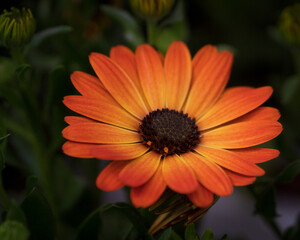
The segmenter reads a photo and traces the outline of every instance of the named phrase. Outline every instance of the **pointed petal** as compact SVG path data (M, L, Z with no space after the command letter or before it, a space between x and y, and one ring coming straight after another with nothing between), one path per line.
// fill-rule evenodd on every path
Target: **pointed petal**
M237 148L244 148L260 144L270 140L274 138L280 134L282 130L282 127L280 123L272 121L247 121L228 125L221 127L215 129L204 133L201 138L201 144L211 147L232 149Z
M98 176L96 180L96 186L100 189L106 191L113 191L122 188L124 185L120 180L118 177L119 174L122 169L126 166L127 162L122 161L120 162L113 162L107 165Z
M247 113L256 108L265 102L271 95L273 91L272 88L267 86L256 89L247 88L243 87L236 87L228 89L224 92L220 98L196 123L201 127L202 130L214 127L220 125L229 121L237 118Z
M208 63L204 65L202 69L198 72L192 85L187 99L184 108L183 106L183 111L189 114L193 118L198 119L219 97L223 91L226 85L229 78L232 62L233 58L231 53L227 51L222 51L215 56L210 59Z
M265 162L278 157L280 153L279 151L275 149L261 148L256 148L252 147L250 148L236 149L230 150L239 156L241 158L242 158L247 161L254 163L260 163Z
M96 53L92 53L90 56L90 62L93 68L103 84L108 91L119 104L123 107L129 112L135 116L141 119L146 115L147 115L148 111L135 85L125 72L124 70L119 67L116 63L109 58L102 54Z
M164 67L165 71L166 85L166 106L170 109L181 109L182 106L186 98L188 91L190 87L192 69L191 64L191 58L190 53L188 49L184 43L179 41L177 42L173 42L168 49L166 54Z
M241 158L236 154L234 152L223 149L211 148L199 145L193 150L195 150L209 160L216 163L217 164L222 167L241 174L249 176L260 176L264 175L265 171L256 165Z
M76 71L71 74L71 80L76 89L83 95L92 97L96 97L101 96L101 93L106 91L103 85L99 79L89 74L83 72L77 71Z
M278 109L270 107L260 107L230 122L230 124L245 121L258 121L262 120L273 121L277 121L280 117L280 113L278 110Z
M213 193L212 192L208 190L200 184L199 184L197 189L193 192L187 195L187 196L192 203L198 207L203 208L207 207L211 205L214 199Z
M168 186L169 187L176 192L186 194L194 192L197 189L198 185L195 175L191 168L187 165L186 161L181 157L175 154L174 155L166 156L163 160L163 175L166 182Z
M120 172L119 177L125 185L128 185L132 187L137 187L142 185L148 181L154 174L158 168L161 156L161 155L153 151L149 151L151 152L147 153L136 159L127 164L125 168Z
M73 141L91 143L105 143L107 144L132 143L141 141L140 136L137 132L135 132L120 128L105 124L99 123L87 122L85 123L80 123L72 124L65 128L62 132L63 136L67 139Z
M200 183L206 188L212 192L220 196L227 196L231 194L233 190L233 187L231 181L222 168L217 165L204 157L203 157L198 154L190 152L190 153L182 155L189 165L194 171Z
M93 158L93 157L90 152L92 148L98 146L98 144L81 143L69 141L68 141L63 144L62 149L65 154L73 157L82 158Z
M64 119L64 121L70 125L70 124L89 123L89 122L96 123L96 121L90 119L85 117L75 116L66 116Z
M131 188L131 190L130 194L131 200L135 207L141 207L146 208L150 206L156 202L160 197L163 193L166 188L166 184L163 177L162 172L162 164L160 164L155 173L148 182L147 182L143 185L135 188Z
M84 96L68 96L64 98L63 102L67 107L73 111L95 120L99 121L113 125L137 131L140 121L134 117L125 110L118 104L114 101L111 101L107 99L103 99L100 101L96 98L92 98Z
M145 96L150 107L152 111L159 109L165 108L165 80L164 71L159 55L155 49L148 44L144 44L137 47L136 52L136 59L138 72L142 88Z
M139 157L146 153L149 149L148 147L141 143L135 143L131 144L127 144L107 145L99 145L91 149L91 153L93 157L103 160L131 160Z
M231 180L234 187L235 186L246 186L252 184L256 179L256 177L242 175L235 172L233 172L229 170L224 169L224 170Z

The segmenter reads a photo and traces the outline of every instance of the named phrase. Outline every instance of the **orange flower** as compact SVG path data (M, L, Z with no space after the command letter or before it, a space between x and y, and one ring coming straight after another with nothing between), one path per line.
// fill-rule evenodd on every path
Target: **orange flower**
M274 138L283 130L278 120L280 115L277 109L270 107L259 107L272 95L272 88L268 86L259 88L245 87L233 87L224 90L229 78L233 57L229 51L218 52L215 46L208 45L199 50L192 59L186 45L181 42L173 42L164 57L149 45L144 44L137 47L135 54L123 45L112 48L109 57L99 53L91 53L90 62L98 78L82 72L74 72L70 78L81 96L66 96L63 102L67 107L84 117L67 116L64 120L70 125L63 130L63 136L68 140L63 146L63 151L68 155L81 158L95 158L112 161L99 175L96 181L97 187L105 191L112 191L127 186L131 187L131 200L136 207L147 207L155 203L167 188L187 196L192 203L199 207L207 207L212 203L214 195L227 196L231 194L234 186L243 186L253 183L258 176L264 175L264 170L256 165L279 156L279 150L253 147Z

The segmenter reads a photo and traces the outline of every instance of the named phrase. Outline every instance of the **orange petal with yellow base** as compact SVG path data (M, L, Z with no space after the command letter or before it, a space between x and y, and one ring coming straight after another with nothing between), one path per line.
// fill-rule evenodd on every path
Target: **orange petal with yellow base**
M182 106L187 96L188 91L190 87L191 77L192 71L191 62L191 58L189 50L183 42L173 42L168 49L165 57L165 61L164 65L166 82L166 106L170 109L181 109Z
M90 54L90 62L94 70L101 81L105 87L115 100L123 107L132 114L140 119L142 119L148 112L148 111L136 86L123 69L122 69L112 60L103 54L95 53Z
M154 48L147 44L143 44L138 46L136 50L136 58L137 66L139 77L144 94L150 107L152 111L159 109L165 108L165 79L164 70L158 53Z
M212 192L220 196L227 196L231 194L233 190L232 184L229 178L226 174L223 169L213 162L203 157L196 153L190 153L186 154L183 154L183 157L195 173L200 183L206 188Z
M107 165L98 176L96 180L96 186L100 189L106 191L113 191L121 188L125 186L124 185L120 179L118 177L119 174L126 165L128 163L120 161L122 162L113 162Z
M120 172L119 177L124 184L133 187L137 187L142 185L148 181L154 174L159 166L161 155L153 151L149 151L151 152L145 154L138 158L128 163L124 169Z
M279 151L275 149L263 148L256 148L252 147L250 148L236 149L230 150L233 152L241 158L252 163L260 163L268 161L275 158L279 156L280 152Z
M214 199L213 193L212 192L208 190L200 184L199 184L197 189L193 192L187 195L187 196L192 203L198 207L203 208L207 207L211 205Z
M241 158L238 155L231 151L223 149L219 149L206 147L199 145L193 149L206 158L222 167L241 174L249 176L260 176L264 175L265 171L256 165Z
M190 167L183 158L178 156L179 155L173 154L175 155L166 156L163 160L163 168L162 168L165 181L170 189L174 190L174 191L179 193L186 194L194 192L197 188L198 187L198 183L197 181L194 173Z
M99 145L91 149L91 153L93 157L103 160L131 160L139 157L146 153L146 152L150 149L143 144L139 143L134 143L132 144L127 144L107 145Z
M145 208L150 206L156 202L160 197L163 193L167 186L164 180L162 173L162 164L160 164L155 173L148 182L141 186L133 188L131 188L130 195L131 200L135 207L141 207Z
M244 148L260 144L270 140L274 138L280 134L282 130L282 126L279 122L271 121L245 121L247 122L242 122L223 126L203 133L201 139L201 144L209 147L224 148L232 149L239 148Z
M218 53L215 57L211 58L209 62L205 64L197 74L197 76L193 76L196 78L191 87L187 100L183 109L184 112L188 113L191 117L196 119L200 118L203 113L217 100L223 91L226 85L229 78L232 62L233 58L231 53L227 51L223 51Z
M117 126L122 127L136 131L138 128L140 121L134 117L126 111L118 104L114 101L109 101L111 100L107 99L100 101L99 102L96 98L92 98L84 96L68 96L64 98L63 103L70 109L76 112L92 119L113 125Z
M75 116L66 116L64 119L66 123L70 124L68 125L73 124L88 123L95 123L97 122L93 120L85 117Z
M220 98L197 122L197 123L201 128L203 130L211 128L222 124L239 117L251 111L259 106L265 102L271 95L273 91L271 87L266 86L256 89L247 88L243 87L236 87L225 90L225 91Z
M91 149L97 146L100 146L97 144L83 143L68 141L63 144L62 149L64 153L70 156L80 158L93 158L93 156L91 154Z
M224 170L231 180L233 185L236 186L244 186L252 184L256 179L256 177L247 176L233 172L229 170L224 169Z
M85 123L80 123L72 124L65 128L62 132L63 136L67 139L72 141L90 143L118 144L123 143L133 143L141 141L140 136L137 132L135 132L128 130L101 123L87 122L83 122Z

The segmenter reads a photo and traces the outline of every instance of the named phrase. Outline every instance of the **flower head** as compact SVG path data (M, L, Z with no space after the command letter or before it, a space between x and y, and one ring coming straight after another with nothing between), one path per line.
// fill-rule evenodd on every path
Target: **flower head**
M272 88L268 86L258 88L246 87L234 87L225 89L230 73L233 57L229 51L218 52L215 46L208 45L199 50L193 58L184 42L173 42L169 47L164 57L148 44L139 45L134 53L123 45L112 48L109 57L99 53L91 53L90 62L98 77L81 72L73 72L71 79L81 96L65 96L64 103L67 107L83 116L69 116L64 119L69 125L63 131L63 136L68 140L63 146L64 152L71 156L82 158L95 158L112 161L99 175L96 181L97 187L105 191L113 191L126 186L131 187L130 196L135 207L148 207L155 203L168 188L184 196L197 207L205 208L211 205L215 196L227 196L231 194L234 186L241 186L253 183L257 176L263 175L265 171L255 164L278 157L279 151L272 149L253 147L276 137L283 130L278 120L280 115L277 109L270 107L259 107L272 95Z

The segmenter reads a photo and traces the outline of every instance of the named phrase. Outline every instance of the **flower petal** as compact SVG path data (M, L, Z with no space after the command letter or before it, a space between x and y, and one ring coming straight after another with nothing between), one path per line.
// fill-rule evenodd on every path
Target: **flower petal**
M261 148L256 148L252 147L250 148L236 149L230 150L245 160L254 163L260 163L268 161L275 158L279 156L280 152L279 151L275 149Z
M203 133L201 139L201 144L211 147L224 148L232 149L237 148L244 148L260 144L270 140L274 138L280 134L282 130L282 126L279 122L269 121L246 121L248 122L243 122L232 124L217 128L213 130L209 131Z
M192 69L191 64L191 58L190 53L188 49L184 43L179 41L177 42L173 42L168 49L165 59L164 67L165 71L166 85L166 106L170 109L181 109L182 106L186 98L190 86Z
M98 144L83 143L68 141L63 144L62 149L64 153L70 156L80 158L93 158L93 157L90 152L92 148L98 146Z
M193 83L190 90L188 97L184 106L183 111L189 114L192 118L198 119L203 113L209 107L216 101L223 91L226 85L229 78L232 62L233 58L231 53L227 51L222 51L215 56L210 59L197 74Z
M230 124L245 121L257 121L264 120L273 121L277 121L280 117L280 113L276 108L268 107L260 107L230 122Z
M136 59L138 72L142 88L145 96L150 107L152 111L159 109L165 108L165 79L164 70L158 53L154 48L147 44L144 44L137 47L136 52Z
M122 69L113 61L109 58L102 54L96 53L92 53L90 56L90 61L93 68L98 76L105 87L117 102L128 111L135 116L141 119L148 113L148 111L134 83L128 76L123 69Z
M68 125L72 124L83 123L89 122L96 123L96 121L90 119L85 117L77 116L66 116L64 119L66 123L70 124Z
M193 192L197 189L198 185L196 178L194 173L187 164L185 160L181 157L175 154L174 155L166 156L163 160L163 175L166 182L168 186L169 187L176 192L184 194L192 193Z
M131 115L125 110L117 103L108 99L102 99L100 100L96 98L92 98L84 96L68 96L64 98L63 103L69 108L73 111L98 121L133 130L137 131L140 121Z
M120 162L113 162L107 165L98 176L96 180L96 186L100 189L106 191L113 191L121 188L125 185L120 180L118 177L119 174L122 169L126 166L127 162L122 161Z
M76 89L83 95L92 97L96 97L101 96L102 93L106 91L103 85L99 79L98 78L86 73L78 71L76 71L71 74L71 80Z
M140 136L137 132L135 132L120 128L109 125L96 122L97 123L91 122L80 123L72 124L65 128L62 132L63 136L67 139L73 141L79 142L94 143L118 144L121 143L132 143L141 141Z
M147 153L136 159L127 164L125 168L120 172L119 177L125 185L128 185L132 187L137 187L142 185L148 181L154 174L159 166L161 155L153 151L149 151L151 152Z
M223 149L211 148L199 145L193 150L195 150L209 160L216 163L217 164L222 167L241 174L249 176L260 176L264 175L265 171L256 165L241 158L238 155L231 151Z
M187 195L187 196L192 203L198 207L203 208L207 207L211 205L214 199L213 193L212 192L208 190L200 184L199 184L197 189L193 192Z
M131 160L141 156L147 152L150 149L141 143L135 143L131 144L127 144L107 145L99 145L91 149L91 153L93 157L103 160Z
M256 89L241 87L236 87L228 89L225 91L215 105L210 108L196 123L201 127L202 130L214 127L227 122L243 115L247 113L256 108L265 102L271 95L273 91L272 88L267 86Z
M160 164L155 173L148 182L147 182L143 185L135 188L131 188L130 196L131 198L132 203L137 207L141 207L145 208L150 206L156 202L160 197L166 188L166 184L163 177L162 172L162 164Z
M227 196L231 194L233 190L232 184L229 178L221 167L209 160L197 154L191 152L183 155L184 158L189 165L194 171L200 183L206 188L212 192L220 196Z
M252 184L256 179L256 177L242 175L231 171L229 170L224 169L224 170L231 180L234 186L244 186Z

